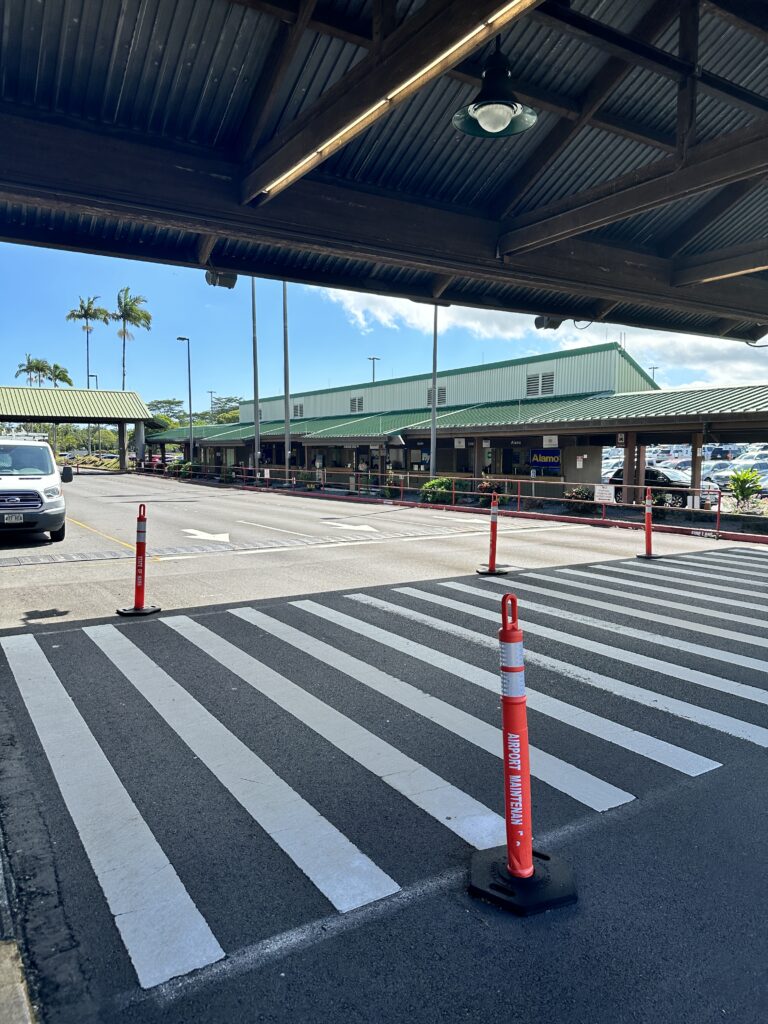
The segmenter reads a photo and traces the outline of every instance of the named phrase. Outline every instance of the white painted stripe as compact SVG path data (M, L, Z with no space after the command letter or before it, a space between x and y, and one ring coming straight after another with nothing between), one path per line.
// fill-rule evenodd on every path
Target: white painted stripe
M653 606L678 609L688 613L694 612L697 616L716 619L719 623L724 621L765 628L766 624L765 618L756 618L723 611L707 609L687 603L675 602L660 597L644 595L636 592L637 588L663 594L672 594L689 596L689 592L655 585L597 576L593 572L563 568L554 570L559 575L574 576L591 580L590 591L612 594L617 593L626 601L649 604ZM597 584L605 582L630 589L618 591L602 588ZM538 574L530 573L531 578L545 579L553 583L552 578ZM568 579L567 585L577 586Z
M737 665L768 674L768 661L717 649L710 646L688 642L676 637L672 637L633 628L625 624L598 619L567 610L526 601L526 608L571 622L578 622L614 634L618 631L621 635L647 641L652 644L690 653L713 660ZM534 586L515 578L515 591L526 591L552 597L563 600L562 592ZM627 615L626 608L598 601L575 597L580 604L590 607L602 607L617 614ZM457 584L443 583L442 586L475 594L482 594L486 599L497 601L497 594ZM483 578L482 584L492 583L509 588L509 583L493 578ZM637 617L650 619L650 616L639 613ZM663 616L655 616L656 620L665 621ZM715 631L708 629L710 635Z
M398 891L399 886L380 869L179 684L112 625L85 627L85 632L272 839L296 864L339 911L346 912Z
M698 601L714 603L720 606L744 608L764 612L766 607L764 603L747 602L729 598L727 602L722 596L672 588L672 582L682 582L670 576L670 584L662 586L641 581L653 578L643 570L633 570L620 566L610 565L599 565L592 568L601 572L606 572L637 578L637 582L625 583L630 588L637 588L681 596ZM696 608L689 605L689 610L695 612ZM707 589L724 589L712 586ZM633 597L630 590L627 597Z
M666 712L738 738L746 740L768 749L768 729L649 690L595 673L539 653L528 650L526 656L529 665L534 664L558 673L564 676L607 691L652 708ZM464 640L486 647L494 646L494 640L486 634L471 630L456 624L365 594L345 595L350 599L402 617L411 622L419 622Z
M34 638L28 634L0 639L11 669L58 786L143 989L220 960L225 954L96 740Z
M698 575L706 574L708 578L712 578L734 582L748 582L754 586L763 588L768 587L768 572L759 571L750 564L734 564L730 562L699 559L685 559L684 561L675 564L675 568L683 568L697 570Z
M247 521L237 521L238 524L249 525L262 529L289 534L295 536L307 538L314 538L318 535L312 535L305 533L268 526L264 524ZM328 539L326 538L317 538L320 539Z
M505 828L503 818L383 740L226 640L186 616L173 616L161 620L226 668L343 752L474 847L484 849L500 845L505 841Z
M620 613L621 615L705 635L768 648L768 638L723 628L709 623L705 624L658 614L647 609L630 608L626 605L627 591L599 586L592 583L583 583L569 579L557 578L534 572L515 577L515 589L525 589L542 595L556 597L560 600L575 602L588 607L593 607ZM622 605L618 608L616 602L607 602L562 590L563 585L589 593L599 593L622 598ZM648 603L656 607L671 607L689 611L689 606L678 603L661 601L653 597L633 595L631 600ZM527 583L530 579L542 581L558 586L555 591ZM719 618L719 613L709 610L703 612L697 608L697 613ZM739 656L729 655L729 660L737 659L734 663L743 664ZM584 576L591 579L590 574L584 572ZM501 585L509 587L508 582Z
M500 730L413 686L335 648L301 631L252 609L232 609L233 613L263 630L415 712L500 759L503 757L503 738ZM551 772L560 771L560 790L596 810L605 810L633 799L631 795L573 766L543 755ZM313 602L305 602L312 607L304 609L311 611L316 607ZM542 755L537 752L531 756L534 761ZM498 691L497 681L494 687Z
M528 689L528 708L688 775L698 775L717 767L719 763L666 742L629 728L539 692ZM293 602L296 607L362 636L487 690L495 695L498 691L498 680L494 673L412 641L360 619L310 601ZM571 765L533 748L531 774L557 789L569 778ZM347 595L350 599L409 616L422 616L418 612L362 595ZM493 645L489 637L466 630L475 644L480 637L486 647ZM432 625L431 617L423 616Z
M649 575L681 575L695 578L690 580L680 581L698 587L705 587L709 590L715 589L722 589L728 592L744 594L743 586L748 584L752 587L767 587L768 583L762 583L752 578L751 571L745 570L746 576L729 575L718 570L717 566L710 566L705 563L697 568L697 563L691 562L686 563L690 568L679 565L664 564L652 562L646 566L649 571ZM721 587L721 581L739 583L743 585L739 588L727 587ZM768 596L759 592L757 596ZM637 565L637 562L628 564Z
M753 552L741 554L730 551L704 551L697 553L696 557L700 559L706 558L709 561L722 562L735 565L741 563L747 566L754 566L760 568L768 568L768 557L758 555Z
M768 578L768 572L755 571L762 569L768 569L768 562L739 557L729 558L719 554L709 558L706 553L697 554L695 558L687 556L675 564L696 565L710 567L718 567L722 566L728 571L737 571L763 578Z
M731 680L608 645L578 635L565 633L536 623L525 622L519 623L524 631L582 650L591 652L613 660L647 669L676 680L681 680L768 706L768 691ZM497 613L468 604L412 588L395 588L398 593L493 622L497 621Z

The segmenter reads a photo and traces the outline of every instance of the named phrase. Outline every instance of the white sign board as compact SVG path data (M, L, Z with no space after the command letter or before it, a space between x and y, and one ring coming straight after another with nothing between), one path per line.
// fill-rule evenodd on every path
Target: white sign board
M594 484L594 498L596 502L615 503L615 489L614 485L606 484Z
M462 437L454 437L454 445L455 449L464 449L466 446L466 439Z
M576 468L578 469L582 469L583 467L583 463L584 461L583 456L577 454L576 459Z
M482 447L485 449L490 449L491 447L491 440L489 439L483 439L482 442Z
M544 435L542 448L558 448L558 435Z

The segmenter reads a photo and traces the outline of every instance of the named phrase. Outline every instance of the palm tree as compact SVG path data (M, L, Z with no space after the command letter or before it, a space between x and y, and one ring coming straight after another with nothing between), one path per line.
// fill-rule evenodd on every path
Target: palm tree
M141 308L147 301L145 297L138 295L131 295L129 288L125 287L118 292L117 301L117 310L111 314L111 318L122 323L122 328L117 332L122 341L122 390L125 391L125 365L126 341L132 340L134 336L128 329L128 325L139 328L151 330L152 315L146 310Z
M37 384L38 388L42 387L42 381L50 379L51 367L47 360L37 358L30 361L30 365L33 373L37 380Z
M110 313L104 308L96 305L99 296L85 298L79 297L79 306L68 313L66 317L67 321L83 321L83 330L86 334L86 366L87 378L86 387L90 388L90 375L89 346L90 334L93 329L93 321L100 321L107 325L110 321Z
M34 378L35 372L34 365L35 361L28 352L25 356L25 362L18 364L18 368L14 378L17 378L23 374L27 376L27 380L28 386L31 386Z
M58 387L60 383L73 387L73 382L66 368L55 363L49 368L48 378L53 384L54 388Z

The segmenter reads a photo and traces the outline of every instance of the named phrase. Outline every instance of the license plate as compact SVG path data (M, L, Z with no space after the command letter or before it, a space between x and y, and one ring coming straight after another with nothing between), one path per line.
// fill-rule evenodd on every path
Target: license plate
M4 522L7 524L16 524L23 523L24 519L23 514L4 514Z

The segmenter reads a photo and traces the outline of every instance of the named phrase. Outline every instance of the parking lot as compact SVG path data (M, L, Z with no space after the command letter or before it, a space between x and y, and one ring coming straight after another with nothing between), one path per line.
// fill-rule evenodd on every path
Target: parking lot
M238 601L126 623L101 608L102 619L4 631L0 639L3 768L0 795L32 990L50 1021L201 1022L213 1020L380 1020L510 1021L510 977L523 1020L550 1024L568 1005L570 1019L755 1023L766 1019L760 979L767 936L758 898L766 868L761 835L767 740L768 555L746 546L691 550L653 563L585 555L591 543L610 543L612 534L568 529L526 543L559 548L550 565L516 570L503 580L437 572L425 577L386 585L347 583L338 587L284 598ZM503 842L496 636L499 598L508 588L519 596L525 634L536 843L573 865L580 885L578 905L522 922L465 895L469 852ZM456 533L406 545L413 523L353 549L374 577L397 543L423 553L427 544L480 556L482 538ZM0 572L114 571L118 560L30 565ZM194 575L237 551L190 556ZM296 549L256 549L268 565L297 557ZM200 496L202 508L231 507L247 496ZM316 527L317 557L329 542L330 520ZM508 531L507 544L525 545L526 536ZM314 515L344 511L318 502ZM305 567L316 556L305 545L299 554Z
M488 515L294 497L277 491L262 493L216 488L176 481L90 472L78 474L66 488L68 515L66 540L52 546L45 535L0 534L0 629L33 623L52 623L106 615L132 601L133 565L137 510L140 503L147 504L149 565L147 599L168 609L266 597L277 597L357 585L379 585L464 574L488 558ZM555 565L635 554L643 540L633 531L596 529L544 521L504 518L500 527L499 560L516 567ZM717 545L710 539L661 535L656 541L659 552L707 550Z

